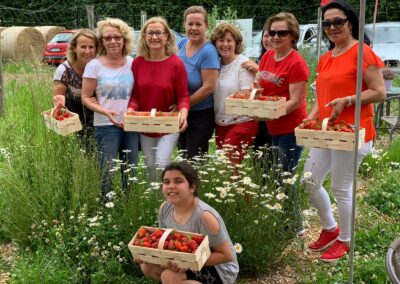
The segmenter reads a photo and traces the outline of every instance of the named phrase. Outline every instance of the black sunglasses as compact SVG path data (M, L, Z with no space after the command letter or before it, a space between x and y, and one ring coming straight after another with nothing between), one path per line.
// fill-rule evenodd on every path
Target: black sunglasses
M268 30L268 35L272 37L275 37L275 35L278 35L279 38L288 36L290 32L289 30L276 30L278 31L272 30Z
M346 18L338 18L332 21L322 21L322 27L325 29L331 29L329 28L333 25L336 28L340 28L344 26L344 24L349 20Z

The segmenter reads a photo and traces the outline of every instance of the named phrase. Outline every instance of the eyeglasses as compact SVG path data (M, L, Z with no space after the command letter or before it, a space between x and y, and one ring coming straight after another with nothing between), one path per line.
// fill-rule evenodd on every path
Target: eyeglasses
M344 26L344 24L349 20L346 18L338 18L332 21L325 20L327 21L322 21L322 27L325 29L330 29L330 28L333 24L334 28L340 28Z
M148 37L150 38L154 36L154 34L157 38L161 38L165 33L166 35L166 32L156 31L150 31L145 33L147 36Z
M276 30L278 31L272 30L268 30L268 35L271 37L275 37L275 35L278 35L279 38L288 36L290 32L289 30Z
M123 36L103 36L102 38L107 42L111 42L113 38L116 42L117 42L121 41L123 38Z

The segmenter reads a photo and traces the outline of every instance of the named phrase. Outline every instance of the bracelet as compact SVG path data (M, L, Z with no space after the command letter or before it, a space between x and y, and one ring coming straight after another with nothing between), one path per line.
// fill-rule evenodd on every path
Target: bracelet
M348 102L347 101L346 107L348 107L352 106L351 96L348 96L346 97Z

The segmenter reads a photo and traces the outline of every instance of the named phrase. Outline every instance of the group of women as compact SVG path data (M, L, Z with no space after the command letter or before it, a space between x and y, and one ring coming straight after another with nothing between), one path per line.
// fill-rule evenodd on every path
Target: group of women
M171 262L166 268L143 263L141 267L145 274L164 283L234 283L239 269L234 251L222 218L210 207L196 196L199 186L197 173L186 163L169 164L174 147L177 143L189 159L207 152L209 140L215 131L217 147L225 149L228 157L233 163L240 163L247 148L253 144L255 137L278 148L283 170L294 174L303 148L296 144L294 128L305 120L328 118L332 121L337 119L354 123L358 42L358 18L354 9L344 1L335 0L322 7L324 35L330 40L330 50L320 58L317 71L317 99L310 113L306 109L306 90L309 74L307 64L295 47L300 33L299 25L293 14L283 12L269 18L264 25L262 41L262 52L257 64L242 55L243 40L239 29L232 24L222 23L215 28L208 39L206 33L208 26L207 12L200 6L189 7L184 14L184 24L187 37L177 44L165 20L159 17L150 18L143 26L138 41L138 57L133 60L128 56L132 47L131 29L120 19L108 19L98 22L98 40L92 31L82 30L76 34L70 46L68 62L59 66L54 77L55 83L54 105L65 105L79 113L84 125L89 125L93 113L94 135L102 170L102 193L105 198L111 188L110 161L118 156L132 165L137 163L139 140L149 171L149 179L156 179L156 166L163 167L163 191L166 201L160 208L159 224L209 234L212 253L201 273L184 272ZM303 183L310 192L311 202L317 208L321 221L322 229L319 239L307 245L311 251L323 251L320 259L328 262L340 259L349 251L353 172L352 167L353 156L345 151L311 148L304 171L311 172L312 182ZM384 100L385 92L381 69L384 63L364 43L361 125L366 131L365 143L357 154L358 166L371 148L375 132L372 121L373 103ZM286 115L277 119L264 121L246 116L228 115L225 111L225 98L235 92L259 87L263 95L286 97ZM181 113L180 134L139 133L123 131L123 114L129 109L148 111L153 108L163 111L177 111ZM329 197L322 184L329 172L332 176L330 186L338 207L339 225L335 222Z

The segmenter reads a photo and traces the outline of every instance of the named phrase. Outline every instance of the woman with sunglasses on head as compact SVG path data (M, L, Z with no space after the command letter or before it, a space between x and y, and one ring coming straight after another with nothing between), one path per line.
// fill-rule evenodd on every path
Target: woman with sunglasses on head
M324 35L330 40L330 50L320 58L317 69L318 75L316 83L317 91L317 100L307 119L321 119L328 118L332 121L336 120L354 123L355 119L355 112L359 27L357 13L350 5L342 1L336 0L322 7ZM306 186L310 193L311 202L317 209L321 219L322 231L318 239L307 246L313 251L325 251L321 256L321 260L327 262L338 260L345 256L350 249L351 229L351 221L354 153L346 151L311 148L304 170L306 172L311 172L311 182L305 182ZM373 103L385 100L385 90L381 70L383 63L374 53L368 45L364 43L364 50L362 68L362 85L360 126L366 130L365 143L358 152L357 161L357 168L361 163L364 157L370 152L375 132L373 121L374 108ZM323 186L325 178L331 172L330 188L337 204L339 219L339 225L337 224L333 215L330 199L328 194Z
M131 70L132 58L127 55L131 52L133 45L133 29L120 19L111 18L107 18L97 23L97 30L99 38L99 56L88 63L83 74L82 101L87 107L94 111L94 121L96 145L102 173L101 185L104 202L107 200L107 194L111 191L112 177L110 171L114 165L113 159L119 158L125 162L121 168L122 173L127 162L128 164L136 164L138 156L138 134L134 132L125 132L123 128L123 116L127 109L128 102L130 98L134 81L133 75ZM122 174L122 181L123 187L127 187L127 181L126 176Z
M94 32L88 29L82 29L75 33L68 47L67 54L67 61L66 61L58 66L54 75L54 88L53 105L60 108L65 107L69 110L78 114L83 127L82 131L78 132L79 136L86 147L89 150L93 133L93 111L84 106L81 99L82 85L82 77L86 64L96 57L98 42L96 35Z
M187 115L190 107L190 103L187 85L187 76L184 64L179 57L174 54L177 52L175 37L172 35L166 20L160 17L154 17L146 21L140 33L138 44L137 56L132 65L132 71L135 79L135 83L129 103L128 110L150 111L154 108L158 111L169 112L175 105L181 114L180 131L184 131L187 126ZM158 133L146 133L140 135L141 148L143 152L147 167L150 181L156 181L156 167L164 168L170 161L171 155L179 137L179 133L164 134Z
M178 44L179 51L178 55L184 63L187 71L188 85L191 107L188 116L188 128L180 135L179 142L179 148L186 151L186 155L190 159L197 155L206 154L208 151L208 145L215 128L214 119L213 99L212 94L215 89L220 65L218 54L212 43L207 40L206 33L208 25L208 15L205 9L201 6L190 6L184 13L184 24L187 37L181 40Z

